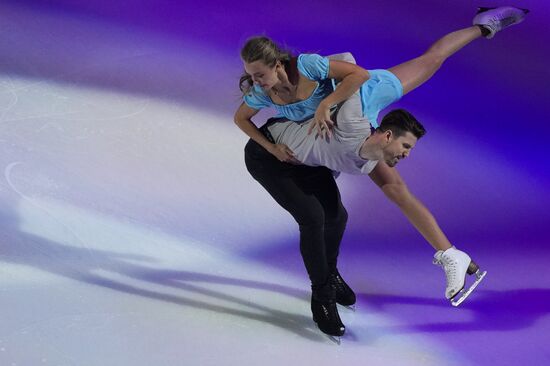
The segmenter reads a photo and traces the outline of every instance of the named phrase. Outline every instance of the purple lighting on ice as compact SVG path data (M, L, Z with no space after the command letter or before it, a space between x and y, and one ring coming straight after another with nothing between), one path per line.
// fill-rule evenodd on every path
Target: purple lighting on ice
M462 307L454 309L443 299L443 272L431 264L432 249L366 176L341 176L338 181L350 218L341 251L340 269L359 294L357 312L343 312L349 336L337 350L311 326L307 277L299 255L297 226L246 172L241 152L247 138L233 125L232 116L241 99L236 85L242 69L238 51L248 36L266 34L296 52L336 53L350 51L364 68L388 68L417 56L441 35L469 25L479 1L309 1L239 2L146 0L122 1L19 0L0 3L0 165L5 173L0 185L0 279L0 308L9 310L0 324L0 364L111 364L82 345L99 342L112 364L175 365L186 359L202 365L251 363L282 364L296 358L333 364L337 362L375 364L541 365L550 363L547 336L550 332L550 244L546 230L550 221L550 171L548 161L550 60L549 1L526 0L514 5L531 9L526 21L488 40L477 40L448 60L434 78L393 106L409 109L429 131L399 168L409 187L432 211L452 243L470 253L489 275Z

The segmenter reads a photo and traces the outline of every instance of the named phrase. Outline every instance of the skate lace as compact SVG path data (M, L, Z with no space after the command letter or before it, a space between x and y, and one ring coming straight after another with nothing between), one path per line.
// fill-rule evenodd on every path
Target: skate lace
M445 256L441 256L439 259L434 258L433 263L443 268L444 272L445 272L447 285L451 284L456 279L458 270L457 267L458 267L458 263L451 258Z
M496 15L490 18L491 25L496 29L499 30L512 24L517 20L515 18L511 16Z
M331 276L331 284L337 292L346 292L347 289L345 288L347 287L343 280L339 275L335 274L334 274L332 275Z
M326 318L331 318L330 314L329 313L329 309L324 305L322 305L322 309L324 314Z
M329 301L328 303L321 304L321 309L323 313L325 319L334 321L338 321L341 322L337 309L336 304L333 302Z

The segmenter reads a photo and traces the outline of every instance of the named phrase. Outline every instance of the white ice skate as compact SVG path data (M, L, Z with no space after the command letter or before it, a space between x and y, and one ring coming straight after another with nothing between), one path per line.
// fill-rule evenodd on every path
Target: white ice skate
M496 33L501 30L515 24L522 22L529 11L528 9L522 9L509 6L503 6L505 7L489 8L483 8L485 7L478 8L478 12L473 21L473 25L480 25L487 29L490 33L486 38L493 38Z
M464 301L484 278L487 272L485 271L481 272L478 266L471 259L467 254L457 249L453 246L445 251L439 251L435 253L433 263L440 266L444 269L446 277L446 289L445 294L446 298L450 300L452 305L456 307ZM470 275L475 274L476 278L475 282L466 290L464 289L466 274Z

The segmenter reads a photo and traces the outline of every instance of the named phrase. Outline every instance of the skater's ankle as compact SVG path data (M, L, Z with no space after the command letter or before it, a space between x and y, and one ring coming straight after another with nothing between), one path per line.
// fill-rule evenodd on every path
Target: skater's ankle
M487 37L491 34L491 30L485 26L483 25L477 25L481 31L483 37Z

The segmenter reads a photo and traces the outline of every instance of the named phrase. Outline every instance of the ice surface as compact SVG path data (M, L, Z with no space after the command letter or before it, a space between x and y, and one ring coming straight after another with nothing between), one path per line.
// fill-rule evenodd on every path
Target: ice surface
M434 206L439 218L490 274L460 309L454 309L443 299L443 273L430 265L431 250L365 177L342 177L338 180L350 213L350 225L342 246L341 271L359 294L358 311L340 310L348 331L338 347L316 329L310 317L308 281L299 256L296 224L245 171L242 148L246 140L232 122L232 109L239 103L234 82L241 71L238 59L208 44L69 13L4 4L0 8L0 136L0 365L261 365L301 364L428 365L478 364L496 357L500 363L548 359L541 337L548 332L548 301L547 243L526 233L545 217L548 199L544 183L493 155L494 148L467 143L461 147L437 127L404 172L412 186ZM421 178L414 173L418 166L430 172ZM436 158L426 152L432 148L442 152ZM496 243L488 234L503 231ZM528 184L530 193L514 194ZM522 353L509 351L520 343ZM516 252L523 245L523 256Z

